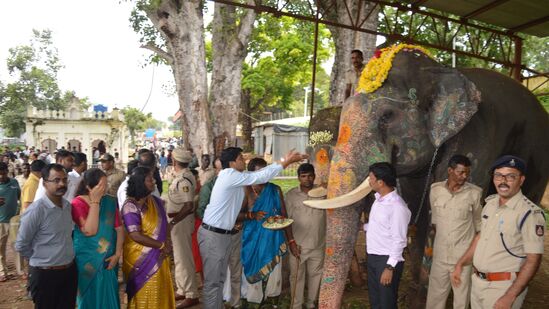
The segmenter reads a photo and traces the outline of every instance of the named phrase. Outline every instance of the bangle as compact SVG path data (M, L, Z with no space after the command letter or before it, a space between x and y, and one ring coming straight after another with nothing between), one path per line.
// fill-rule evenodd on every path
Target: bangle
M288 243L289 245L293 243L295 244L296 243L295 239L292 239L288 241Z
M161 250L165 247L165 243L162 243L160 247L157 249Z

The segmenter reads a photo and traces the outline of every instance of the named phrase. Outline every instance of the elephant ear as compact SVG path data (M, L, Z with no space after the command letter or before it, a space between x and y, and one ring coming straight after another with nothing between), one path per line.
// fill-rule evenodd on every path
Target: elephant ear
M429 112L429 120L430 138L433 145L437 148L461 130L478 110L478 105L481 100L481 95L474 84L456 69L442 68L430 68L429 70L435 83L432 95L433 100Z

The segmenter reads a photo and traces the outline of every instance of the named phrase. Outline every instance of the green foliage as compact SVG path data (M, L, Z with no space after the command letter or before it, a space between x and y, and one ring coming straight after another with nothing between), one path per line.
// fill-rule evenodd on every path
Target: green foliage
M537 97L541 104L549 114L549 95L542 95L544 96L539 96Z
M309 85L312 78L312 70L314 43L314 24L297 20L287 17L281 17L277 18L270 15L260 15L256 21L248 49L248 56L244 66L242 84L243 94L249 97L249 101L251 112L257 114L269 109L289 110L294 102L303 102L303 87ZM328 42L329 32L322 24L319 30L319 44L317 62L321 63L330 57L330 46ZM328 76L319 65L316 72L320 76ZM329 83L329 77L326 84L326 90ZM296 96L299 92L300 96Z
M144 45L151 44L165 50L166 48L166 44L164 39L148 18L146 14L147 11L151 11L159 7L161 1L157 0L139 0L135 2L135 6L130 15L129 21L133 29L139 36L139 41ZM165 63L165 59L159 56L155 52L149 56L148 62L157 64L160 63Z
M52 34L50 30L33 30L33 36L29 44L10 48L8 52L7 67L12 82L0 87L0 123L6 130L7 136L19 136L24 132L25 126L24 122L27 108L30 104L40 109L52 109L57 110L65 108L68 101L59 88L57 80L57 73L63 67L58 56L58 52L52 41Z
M281 187L281 189L284 194L286 193L291 189L296 187L299 186L299 181L297 180L297 176L294 178L281 178L273 179L271 182Z
M125 122L130 134L131 138L131 144L134 145L135 143L135 135L137 131L143 130L149 128L157 129L161 129L163 123L153 118L151 113L146 114L142 112L138 109L133 107L125 106L121 111L124 116Z
M523 46L523 61L528 67L540 72L549 72L549 37L540 38L533 36L526 36Z
M486 32L480 32L473 36L468 35L465 28L456 23L449 23L447 28L440 23L436 23L436 31L434 31L433 20L429 18L424 19L416 17L412 21L410 28L414 30L414 38L420 41L433 42L451 42L452 35L459 29L458 33L455 37L456 45L458 49L467 44L472 43L482 49L487 49L483 54L494 58L503 59L502 50L507 53L509 49L509 41L503 42L501 47L497 41L491 39L492 35ZM524 38L523 49L523 63L528 67L541 72L545 72L549 71L549 51L547 47L549 43L549 38L540 38L523 34L519 35ZM385 11L388 18L382 18L382 14L379 15L379 30L388 34L392 25L397 25L396 29L407 36L409 29L402 25L410 25L411 15L405 13L389 6L385 6ZM484 60L462 55L456 55L456 67L475 67L492 69L508 75L509 69L497 64L492 63ZM450 52L429 48L433 56L440 62L449 66L452 62L452 55ZM450 17L459 18L450 14L443 14ZM498 28L488 25L487 27Z

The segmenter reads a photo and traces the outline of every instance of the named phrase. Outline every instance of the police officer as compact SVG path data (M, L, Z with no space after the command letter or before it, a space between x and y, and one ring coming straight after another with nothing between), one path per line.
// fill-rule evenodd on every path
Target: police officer
M481 205L482 189L477 186L466 181L471 173L471 161L465 156L457 154L450 158L447 171L448 175L447 180L435 183L431 186L430 195L433 228L436 232L431 270L429 277L429 284L426 307L430 309L446 309L446 301L451 289L450 275L454 268L457 261L467 250L476 234L480 229L482 207ZM471 265L463 266L461 277L462 285L453 288L453 308L468 308L470 291L471 275Z
M121 184L125 179L126 175L123 171L115 167L115 162L113 156L107 153L106 153L101 156L99 160L101 163L101 168L107 176L107 183L108 181L107 190L107 194L117 198L117 191ZM118 201L119 203L123 203L125 201Z
M188 166L192 159L191 153L183 149L179 148L173 151L173 164L175 175L174 179L170 185L168 195L167 212L170 219L169 223L171 226L171 235L173 246L175 270L175 280L177 289L176 294L176 300L184 300L177 308L185 308L198 304L198 300L199 296L195 273L195 267L192 252L192 235L194 228L194 194L196 185L194 176L189 169Z
M493 180L497 193L486 198L486 205L482 212L481 231L474 239L472 244L465 254L461 257L456 266L451 278L453 286L459 286L461 282L460 276L463 266L473 262L473 267L471 301L471 308L520 308L526 295L528 283L534 276L540 265L544 248L544 238L545 218L542 210L525 197L520 190L525 178L526 164L522 159L508 154L498 159L492 166Z

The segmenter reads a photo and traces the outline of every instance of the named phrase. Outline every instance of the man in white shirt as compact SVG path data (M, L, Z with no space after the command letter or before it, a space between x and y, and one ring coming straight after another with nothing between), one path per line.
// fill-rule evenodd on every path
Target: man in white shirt
M119 209L121 210L124 202L126 200L127 196L126 197L126 192L128 185L129 176L131 175L132 171L135 167L141 166L143 165L140 165L138 160L133 160L129 162L128 161L127 170L127 176L126 176L124 181L122 182L118 188L116 196L117 196ZM162 196L161 195L155 185L155 189L152 194L160 198Z
M223 286L226 275L231 239L231 234L238 216L241 210L245 195L244 186L266 183L289 165L307 158L307 156L291 150L279 163L274 163L256 172L245 172L246 163L242 155L242 148L230 147L223 150L220 157L223 169L219 174L212 191L210 202L206 208L202 224L198 231L198 240L203 263L204 277L203 297L205 309L216 309L223 308Z
M378 309L397 308L398 288L404 265L403 251L407 244L407 229L411 217L411 213L403 199L398 194L395 189L396 185L396 173L393 167L386 162L372 164L369 169L369 182L372 189L376 192L375 199L370 212L366 239L367 243L368 291L371 308Z
M63 197L68 201L71 202L75 195L78 184L80 179L79 174L78 176L72 173L74 164L74 154L66 150L59 150L56 154L56 163L61 165L64 167L68 177L67 190ZM46 190L43 184L43 180L41 177L37 191L33 200L36 201L46 196Z
M74 160L74 165L73 170L68 173L69 176L73 176L77 178L81 176L87 169L88 165L87 159L87 155L85 153L77 152L73 152Z

